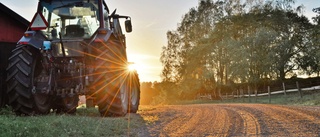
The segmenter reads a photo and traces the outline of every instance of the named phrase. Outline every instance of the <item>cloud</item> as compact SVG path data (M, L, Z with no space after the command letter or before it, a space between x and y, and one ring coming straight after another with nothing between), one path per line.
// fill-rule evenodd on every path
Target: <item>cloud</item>
M153 21L151 22L144 27L148 29L150 28L156 24L156 23L157 22Z

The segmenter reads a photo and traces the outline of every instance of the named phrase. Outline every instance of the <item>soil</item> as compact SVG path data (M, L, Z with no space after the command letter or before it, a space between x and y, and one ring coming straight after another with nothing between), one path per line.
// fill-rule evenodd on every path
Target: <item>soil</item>
M286 106L262 104L198 104L196 105L175 105L156 107L147 109L143 109L138 113L144 121L146 127L140 128L136 135L140 136L195 136L199 137L206 136L251 136L271 136L296 137L294 136L316 137L320 136L320 106L309 107L303 106Z

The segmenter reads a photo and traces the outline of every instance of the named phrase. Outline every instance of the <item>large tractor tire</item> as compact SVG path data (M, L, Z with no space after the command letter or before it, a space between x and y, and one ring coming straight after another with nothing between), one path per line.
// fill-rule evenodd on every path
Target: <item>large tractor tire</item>
M135 113L139 110L138 109L140 102L139 103L140 99L140 84L138 75L136 71L129 73L130 74L129 77L129 101L128 112L131 113Z
M120 86L118 82L110 82L105 84L107 85L100 90L102 91L98 91L97 98L97 102L101 116L124 116L127 114L128 108L128 93L125 85Z
M9 59L9 64L7 70L7 94L9 99L9 103L12 107L13 111L18 115L27 115L42 114L46 114L50 111L51 107L51 102L52 98L51 95L52 87L48 87L50 79L49 73L44 68L42 64L42 56L38 50L30 46L24 45L20 45L12 51L12 55Z
M95 75L94 87L95 91L93 96L95 97L96 104L98 105L101 116L123 116L127 114L128 110L128 91L125 85L125 69L127 58L126 60L125 47L121 43L121 42L115 39L111 39L108 43L102 45L98 48L96 48L95 54L97 54L95 64L96 62L94 75Z

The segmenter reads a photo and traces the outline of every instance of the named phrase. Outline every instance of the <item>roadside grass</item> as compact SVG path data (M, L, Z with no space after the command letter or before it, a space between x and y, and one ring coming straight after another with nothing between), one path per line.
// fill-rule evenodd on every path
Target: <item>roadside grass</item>
M137 114L129 114L124 117L108 118L110 117L105 118L101 117L97 109L93 108L88 109L83 107L79 107L75 115L61 115L53 113L45 116L16 116L11 112L10 108L3 108L0 112L0 137L30 137L28 136L37 137L94 137L117 136L138 136L136 129L140 128L145 125L143 119Z
M256 98L253 94L249 99L248 97L242 98L231 98L223 100L200 100L184 101L180 101L174 104L182 105L193 104L208 104L213 103L217 104L230 103L251 103L268 104L272 104L289 105L309 106L320 106L320 92L318 91L316 92L307 92L304 94L302 98L301 99L298 93L288 93L287 95L281 94L275 95L271 95L270 100L271 100L270 103L269 102L269 98L268 96L258 97Z

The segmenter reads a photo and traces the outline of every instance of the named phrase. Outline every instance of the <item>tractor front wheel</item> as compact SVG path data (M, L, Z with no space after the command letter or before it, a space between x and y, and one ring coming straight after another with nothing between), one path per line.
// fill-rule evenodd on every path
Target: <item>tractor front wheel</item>
M136 71L129 74L132 74L130 75L129 76L129 86L130 84L129 91L129 107L128 112L131 113L136 113L138 110L140 98L140 84L138 75Z

